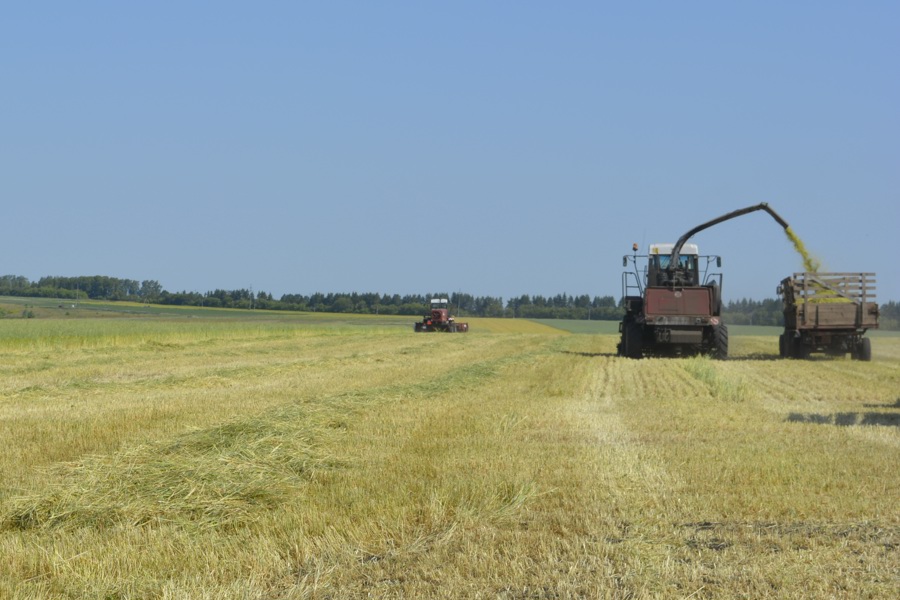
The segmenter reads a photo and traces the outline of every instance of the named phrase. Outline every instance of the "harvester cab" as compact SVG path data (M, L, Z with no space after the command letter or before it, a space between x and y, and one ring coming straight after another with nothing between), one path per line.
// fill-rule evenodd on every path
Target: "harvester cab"
M661 286L667 285L690 286L699 285L699 274L698 247L694 244L685 244L679 257L678 264L672 266L671 255L674 244L651 244L649 251L647 280L648 285Z
M715 293L714 301L718 302L721 298L722 273L710 271L713 263L720 269L723 261L719 255L700 255L697 244L685 244L674 263L672 259L672 251L675 245L671 243L655 243L650 245L647 255L637 255L637 244L634 245L635 254L623 256L623 266L631 268L623 273L623 297L627 306L632 311L641 312L647 287L679 288L705 286L713 288Z

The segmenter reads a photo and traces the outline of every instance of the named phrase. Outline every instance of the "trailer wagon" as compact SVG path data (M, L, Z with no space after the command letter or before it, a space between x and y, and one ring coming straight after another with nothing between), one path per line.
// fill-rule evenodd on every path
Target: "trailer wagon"
M783 298L784 331L779 340L780 356L787 358L808 358L813 351L839 356L849 353L851 358L866 361L871 360L871 343L869 338L863 337L867 330L878 327L879 307L875 300L875 273L831 273L801 272L784 279L778 287L776 292Z

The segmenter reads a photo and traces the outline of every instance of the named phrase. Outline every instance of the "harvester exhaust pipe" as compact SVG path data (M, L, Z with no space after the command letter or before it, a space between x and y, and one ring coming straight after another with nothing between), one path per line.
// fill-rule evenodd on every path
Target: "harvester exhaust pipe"
M720 223L758 210L763 210L769 213L785 230L789 229L788 223L769 207L767 203L760 203L760 204L748 207L731 212L697 226L693 228L679 238L673 248L669 264L667 270L670 280L672 279L671 275L679 260L681 250L684 244L695 234L703 230Z

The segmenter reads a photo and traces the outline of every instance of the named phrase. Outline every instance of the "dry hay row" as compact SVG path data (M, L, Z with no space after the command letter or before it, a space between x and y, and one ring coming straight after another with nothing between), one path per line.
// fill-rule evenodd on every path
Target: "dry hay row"
M169 444L151 444L84 460L41 495L19 499L5 517L4 549L18 548L16 568L36 575L35 582L44 589L93 594L157 595L160 590L141 577L153 574L160 551L182 557L169 582L183 593L194 586L223 586L267 596L275 589L302 590L310 580L320 590L340 561L378 563L382 558L420 552L454 530L426 527L420 520L425 513L410 514L410 498L396 495L401 488L383 477L372 480L371 451L379 448L397 432L395 407L409 402L433 405L446 395L456 401L515 365L536 363L535 345L527 341L498 353L492 340L478 345L492 356L481 363L447 371L426 370L424 379L345 393L263 414L258 417L182 436ZM501 485L464 491L450 484L447 497L433 497L433 502L417 503L441 518L445 513L502 516L518 510L531 493L528 487L506 480ZM38 557L21 545L31 539L53 540L54 554ZM244 565L249 550L258 557L256 569L267 573L248 582ZM218 560L216 568L199 580L195 564L200 552L205 560ZM85 581L83 552L93 556L100 572ZM348 439L348 432L374 426L371 442L361 444L358 435ZM406 463L396 466L396 476L409 483L410 472ZM500 429L516 431L519 421L513 414ZM377 484L373 494L360 495L365 482ZM365 509L375 520L360 519L359 510ZM105 558L110 543L120 549ZM297 575L297 564L309 566Z
M36 356L24 356L9 367L28 372L0 381L0 434L7 444L7 454L0 456L0 498L12 488L40 485L43 478L35 470L52 462L76 460L86 454L112 452L121 447L176 435L192 428L204 428L293 401L298 396L314 397L369 387L422 379L455 365L468 363L471 351L489 357L495 355L502 339L489 336L467 338L463 345L446 338L357 335L301 336L274 341L266 336L237 353L229 336L206 343L201 353L189 346L144 352L138 348L109 347L93 356L87 365L78 353L43 362L39 372L28 371Z
M342 460L314 450L328 445L334 431L341 432L359 411L375 410L377 406L410 396L418 399L450 391L463 397L480 380L492 376L507 363L528 360L534 355L527 353L461 366L450 372L440 372L421 381L383 386L368 386L323 397L297 398L291 403L252 417L185 434L170 442L141 445L110 455L89 457L72 466L63 466L55 478L66 482L52 492L17 500L1 522L8 528L107 526L117 523L177 522L198 523L200 527L226 527L242 521L249 506L274 507L287 491L299 486L313 471L335 468Z
M702 358L679 361L663 360L642 361L644 374L624 373L634 394L614 394L630 438L643 444L643 456L656 458L656 492L667 502L656 518L646 519L647 513L636 513L628 522L628 531L650 545L639 553L646 558L658 551L660 562L670 568L659 573L660 581L691 581L695 586L721 590L736 589L750 596L767 595L778 589L819 597L832 595L838 590L859 587L860 572L854 555L880 573L867 584L876 598L900 582L884 568L896 562L900 539L900 523L892 500L900 493L897 478L885 458L897 444L896 429L881 427L822 428L793 422L777 394L780 384L763 385L775 376L793 383L807 380L810 365L791 361L710 361ZM859 407L859 396L852 393L846 399L841 390L852 389L854 380L837 364L816 373L826 381L817 388L833 401ZM886 398L891 392L883 377L869 389L873 397ZM804 557L814 548L821 562L811 569ZM801 401L822 402L821 398L799 395ZM854 370L866 371L868 366L851 363ZM894 445L883 446L885 439L893 439Z

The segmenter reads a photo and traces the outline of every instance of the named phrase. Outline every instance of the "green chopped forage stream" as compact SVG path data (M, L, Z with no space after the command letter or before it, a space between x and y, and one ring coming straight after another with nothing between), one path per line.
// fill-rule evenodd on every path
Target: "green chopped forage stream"
M815 273L820 269L821 265L820 261L811 255L802 241L790 227L784 229L797 252L801 255L803 264L805 271Z

